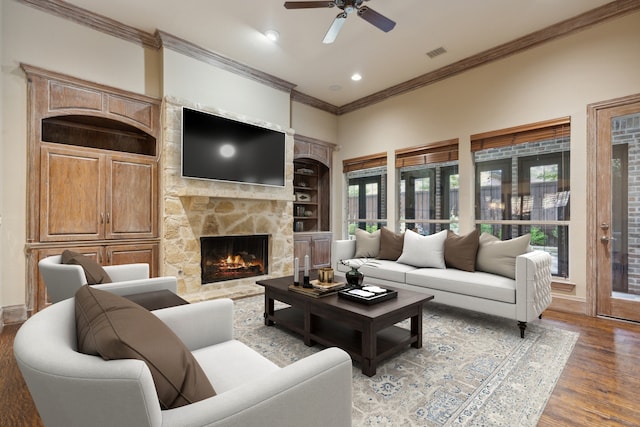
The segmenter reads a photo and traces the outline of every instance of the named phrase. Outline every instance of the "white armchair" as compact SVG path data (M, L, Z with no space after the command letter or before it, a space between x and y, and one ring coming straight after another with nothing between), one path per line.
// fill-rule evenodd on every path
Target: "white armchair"
M92 286L117 294L122 295L166 289L174 293L177 293L177 281L175 277L168 276L155 278L149 278L149 265L142 263L117 265L103 266L113 283L101 284ZM51 303L55 303L73 297L76 291L87 282L83 268L79 265L62 264L60 255L45 257L38 264L40 273L47 289L47 294Z
M130 359L105 361L100 357L77 352L75 316L75 298L52 305L37 313L23 324L15 337L14 354L44 424L54 426L243 426L305 426L351 426L352 394L352 362L347 353L337 348L328 348L285 367L280 368L242 343L232 339L233 302L227 298L168 308L152 312L173 330L195 357L216 390L217 395L201 401L170 410L161 410L150 371L144 362Z

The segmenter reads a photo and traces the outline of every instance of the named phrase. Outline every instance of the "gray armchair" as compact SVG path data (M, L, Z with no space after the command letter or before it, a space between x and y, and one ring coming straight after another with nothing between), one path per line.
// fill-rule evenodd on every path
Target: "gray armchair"
M161 411L150 370L144 362L130 359L106 361L99 357L78 353L75 320L75 299L71 298L47 307L25 322L17 333L14 344L15 357L45 425L58 426L236 426L241 427L261 426L350 426L352 405L351 393L352 363L347 353L337 348L328 348L285 367L280 368L242 343L232 338L233 302L227 299L214 300L168 308L152 312L174 331L196 358L216 390L216 396L174 409Z
M149 278L149 265L142 263L102 266L114 283L92 285L97 288L121 295L165 289L177 293L177 281L175 277L169 276L154 278ZM45 257L38 264L39 270L47 289L47 294L51 303L55 303L73 297L76 291L87 282L83 268L79 265L61 264L61 255Z

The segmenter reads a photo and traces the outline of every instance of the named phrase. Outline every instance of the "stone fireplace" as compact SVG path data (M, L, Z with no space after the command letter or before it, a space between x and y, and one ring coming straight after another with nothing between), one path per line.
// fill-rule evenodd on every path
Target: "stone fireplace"
M264 290L254 283L257 279L292 274L293 270L293 132L286 129L286 178L284 187L274 187L235 183L198 180L182 178L180 174L181 124L181 107L185 106L253 124L283 130L275 125L253 121L241 116L229 114L212 108L168 98L164 102L163 110L164 120L162 171L163 208L161 266L162 274L176 276L178 280L178 293L188 300L193 301L222 297L230 297L257 294ZM201 253L202 239L229 236L242 236L259 235L268 236L266 265L262 275L250 277L240 277L208 283L202 280L203 273Z

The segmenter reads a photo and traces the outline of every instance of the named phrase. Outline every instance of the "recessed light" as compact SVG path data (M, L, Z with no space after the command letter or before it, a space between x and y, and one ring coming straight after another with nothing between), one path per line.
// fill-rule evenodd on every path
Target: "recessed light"
M338 91L342 89L342 87L341 86L337 84L334 84L329 86L329 90L334 91Z
M279 40L279 32L275 30L266 30L264 34L266 37L268 39L273 42L275 42Z
M362 77L359 73L355 73L351 76L351 80L355 81L359 81L363 78Z

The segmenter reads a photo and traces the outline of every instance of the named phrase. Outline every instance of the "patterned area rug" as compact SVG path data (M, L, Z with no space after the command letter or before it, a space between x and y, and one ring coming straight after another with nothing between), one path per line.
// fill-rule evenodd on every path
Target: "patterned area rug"
M353 377L353 426L535 426L575 344L579 334L531 322L527 327L525 339L521 339L516 322L428 302L424 308L423 349L410 348L388 359L378 366L376 375L370 378L362 374L360 365L354 362ZM320 345L306 347L300 337L277 327L265 327L263 318L264 296L235 300L235 337L280 366L284 366L322 349Z

